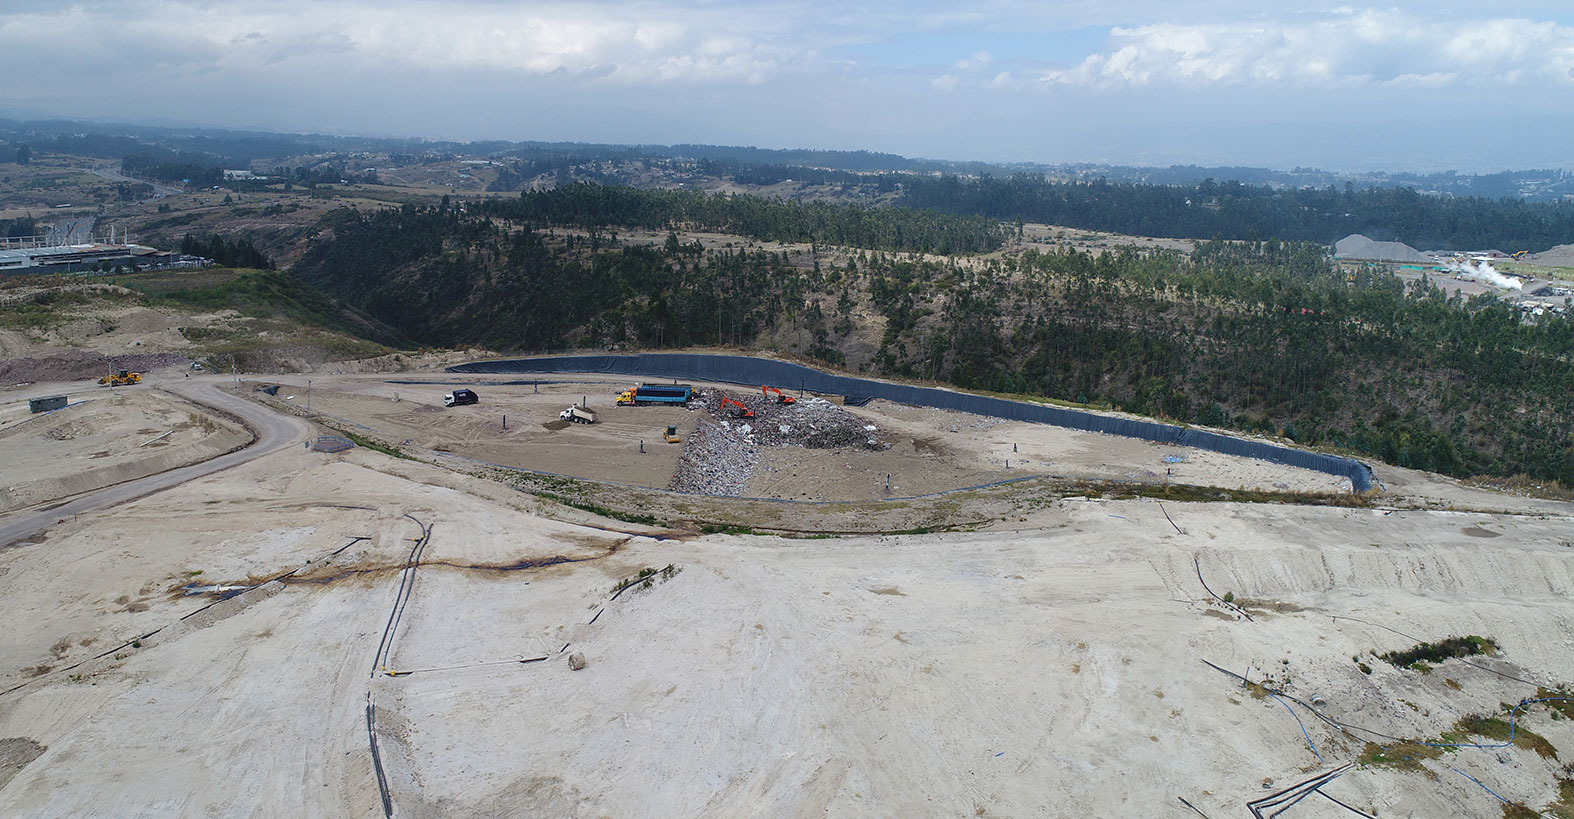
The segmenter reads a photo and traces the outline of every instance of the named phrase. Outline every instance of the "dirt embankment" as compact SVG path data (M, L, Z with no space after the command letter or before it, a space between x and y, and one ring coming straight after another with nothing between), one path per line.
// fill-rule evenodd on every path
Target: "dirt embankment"
M139 372L172 367L189 368L190 358L174 353L149 353L110 355L80 351L72 351L39 357L25 357L0 361L0 386L32 382L62 382L96 380L111 372L124 369Z
M0 462L24 466L6 470L6 478L0 482L0 513L49 502L212 458L247 445L252 439L251 433L231 419L217 417L193 404L143 385L71 396L75 402L62 409L42 414L30 414L26 400L0 405Z

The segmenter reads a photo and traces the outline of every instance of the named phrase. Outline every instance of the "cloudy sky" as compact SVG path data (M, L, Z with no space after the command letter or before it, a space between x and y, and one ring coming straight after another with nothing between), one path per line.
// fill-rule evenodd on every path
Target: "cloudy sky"
M1238 0L922 0L836 3L667 0L538 3L527 0L248 0L4 0L0 16L0 116L49 116L366 135L718 144L879 150L924 157L1000 161L1313 165L1330 169L1465 170L1574 166L1574 2L1544 0L1468 3L1440 0L1372 6L1305 5Z

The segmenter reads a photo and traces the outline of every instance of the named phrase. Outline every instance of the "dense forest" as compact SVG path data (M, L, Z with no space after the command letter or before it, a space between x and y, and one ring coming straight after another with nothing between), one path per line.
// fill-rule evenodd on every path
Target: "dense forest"
M1327 245L1355 232L1380 240L1397 240L1423 249L1537 251L1574 240L1574 201L1530 203L1517 199L1424 196L1409 188L1279 189L1208 180L1189 186L1096 182L1058 182L1029 174L1007 178L914 177L906 183L900 205L1019 222L1035 222L1134 235L1184 238L1309 241Z
M1574 485L1574 325L1553 315L1531 320L1492 296L1462 301L1425 282L1411 287L1377 268L1346 278L1314 243L1206 241L1193 254L1125 249L1094 255L1063 247L1004 255L940 258L912 253L936 238L994 248L998 235L932 212L827 208L757 200L576 186L475 211L443 206L375 212L335 211L296 269L301 276L424 344L477 343L508 351L766 345L869 372L943 381L967 388L1046 396L1189 422L1270 434L1362 453L1396 464L1461 476L1526 474ZM685 229L726 230L757 240L788 239L815 243L809 250L701 246L676 234ZM672 229L663 243L635 245L617 238L618 228ZM867 241L863 250L830 249L850 236Z
M44 232L45 228L40 226L30 215L13 219L0 219L0 238L17 238L30 237Z
M202 238L187 234L182 239L179 251L183 254L205 257L212 260L221 266L272 270L274 267L272 260L254 246L250 240L243 238L233 240L217 235Z
M655 191L587 184L577 184L547 191L524 192L517 200L487 200L476 205L478 212L530 227L569 226L588 228L612 225L659 230L692 227L781 242L817 242L866 248L941 253L969 253L998 249L1006 235L995 220L979 216L953 216L909 209L877 209L819 203L794 203L753 196L715 196L693 191Z

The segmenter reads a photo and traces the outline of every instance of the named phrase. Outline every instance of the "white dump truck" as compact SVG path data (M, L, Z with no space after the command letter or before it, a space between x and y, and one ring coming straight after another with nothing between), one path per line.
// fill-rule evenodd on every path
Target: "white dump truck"
M597 418L595 411L576 405L572 405L559 414L560 420L570 421L576 423L588 424L595 423Z

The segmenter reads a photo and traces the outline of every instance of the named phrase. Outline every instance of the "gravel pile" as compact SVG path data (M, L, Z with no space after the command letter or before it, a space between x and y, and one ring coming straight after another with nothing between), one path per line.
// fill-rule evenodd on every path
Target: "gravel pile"
M84 352L75 352L62 355L39 358L23 358L0 361L0 385L33 382L96 380L112 370L126 369L141 372L172 366L189 367L190 358L172 353L151 353L120 355L112 357Z
M699 399L710 414L726 424L729 430L750 443L762 446L800 446L819 449L858 448L877 450L887 449L891 446L878 429L839 406L823 399L810 397L800 398L791 404L782 404L761 396L740 396L717 390L706 390ZM753 418L735 418L736 408L730 405L723 412L721 405L723 396L739 401L755 413Z
M1574 266L1574 244L1566 244L1554 247L1546 251L1526 256L1523 261L1552 266Z
M1378 242L1360 234L1353 234L1335 243L1335 257L1341 259L1423 263L1430 261L1428 257L1408 245L1397 242Z
M749 442L735 430L701 419L696 430L685 440L683 450L669 488L677 491L718 496L741 496L746 483L753 474L759 460L759 448Z

